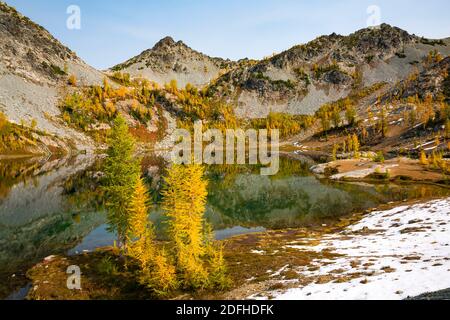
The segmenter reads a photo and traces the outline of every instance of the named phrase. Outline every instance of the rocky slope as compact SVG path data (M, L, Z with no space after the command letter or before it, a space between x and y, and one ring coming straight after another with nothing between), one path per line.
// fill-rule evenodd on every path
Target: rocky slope
M152 49L147 50L123 63L113 67L110 71L120 71L129 74L134 77L144 77L163 85L175 79L181 89L188 83L200 87L206 85L212 80L216 78L223 72L228 69L233 67L235 63L228 60L217 58L213 58L192 49L181 41L176 42L170 37L166 37L158 42Z
M12 122L17 123L24 121L29 124L33 119L37 122L37 129L44 131L75 142L82 149L90 148L91 143L89 139L75 131L70 129L57 119L60 114L57 104L61 90L67 83L69 75L74 75L80 85L100 83L104 77L102 73L89 66L76 56L76 54L56 40L49 32L22 15L4 2L0 2L0 109Z
M435 95L449 91L448 68L448 59L432 61L438 56L445 59L450 53L450 39L431 40L412 35L403 30L384 24L376 29L362 29L348 36L334 34L320 37L306 44L297 46L270 58L259 61L242 60L237 62L209 57L190 48L180 41L176 42L170 37L164 38L152 48L120 65L113 67L108 73L119 71L123 74L129 73L134 78L147 78L162 85L176 79L179 88L189 83L197 87L207 86L209 95L223 99L235 107L237 116L241 118L263 118L272 111L294 114L312 114L325 104L359 92L364 88L383 82L391 85L383 91L388 91L389 97L407 95L413 92L430 92ZM58 101L69 92L101 83L105 74L90 67L57 40L47 31L4 3L0 1L0 111L13 123L35 124L36 132L46 132L46 140L59 139L52 142L60 149L67 149L60 144L75 145L79 149L91 150L94 144L90 138L62 120ZM122 88L121 99L106 99L100 109L105 108L107 103L114 103L113 107L130 118L136 110L142 111L154 107L147 102L141 103L128 97L126 88ZM163 113L170 126L174 130L179 113L172 93L166 92L162 104L160 94L154 97L160 106L157 113ZM159 135L160 127L154 123L147 126L142 135ZM78 88L67 86L70 75L77 77ZM368 109L364 103L357 111ZM120 88L118 83L112 85Z
M450 103L450 56L431 64L422 71L416 75L411 76L411 77L400 82L382 97L382 100L386 101L390 101L393 99L405 99L409 97L413 97L417 95L420 99L425 99L429 94L435 99L440 99L441 97Z
M416 69L421 70L422 61L431 51L436 50L444 56L450 55L450 47L448 39L435 41L408 34L406 31L384 24L377 29L363 29L348 36L333 34L321 37L304 45L299 45L273 57L243 68L237 68L224 75L211 85L210 92L236 104L239 116L254 118L266 116L270 111L298 114L312 114L322 105L344 97L354 90L381 82L394 83L404 79Z
M400 155L418 159L423 150L430 157L437 153L447 160L449 154L447 141L448 129L448 104L450 100L450 57L437 56L433 54L420 66L423 70L419 73L419 68L405 79L394 84L385 86L380 90L364 99L355 102L355 110L358 121L357 125L349 126L345 123L330 129L327 133L327 139L323 138L322 126L318 126L309 136L293 137L294 145L300 147L302 151L310 152L319 148L330 154L336 145L339 150L346 141L348 134L355 134L360 138L361 148L360 156L365 157L365 151L378 152L391 159ZM395 167L389 168L391 177L400 176L418 180L422 179L440 181L443 175L438 171L433 178L421 164L418 169L403 162L398 171ZM383 168L378 168L379 163L370 162L371 169L367 170L360 162L356 168L347 167L349 174L340 172L334 178L349 178L354 174L357 179L359 175L365 176L373 174L377 168L383 172ZM353 156L347 152L341 153L338 150L337 159L346 159ZM415 175L414 171L419 172L420 176ZM373 158L369 153L367 158ZM341 162L337 166L344 166Z

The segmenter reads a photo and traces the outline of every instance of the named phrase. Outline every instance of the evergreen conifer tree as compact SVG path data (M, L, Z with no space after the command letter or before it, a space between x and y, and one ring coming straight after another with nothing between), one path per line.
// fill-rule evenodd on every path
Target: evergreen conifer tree
M128 130L128 127L124 118L120 116L115 119L113 127L109 135L109 147L107 153L104 170L105 174L104 182L105 204L108 214L109 230L117 233L119 249L126 247L127 235L129 228L129 206L130 200L135 191L136 182L140 176L140 168L139 161L134 158L135 142Z

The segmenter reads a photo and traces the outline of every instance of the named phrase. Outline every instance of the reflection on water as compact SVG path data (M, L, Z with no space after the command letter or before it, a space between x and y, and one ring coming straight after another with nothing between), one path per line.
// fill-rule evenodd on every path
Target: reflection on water
M107 226L106 224L99 227L93 231L87 236L83 240L80 244L68 251L68 255L74 255L93 250L95 248L100 248L110 246L113 244L116 239L115 235L111 233L107 230ZM232 237L244 234L257 233L266 231L266 229L262 227L250 228L246 228L239 226L233 227L215 231L215 236L217 240L223 240Z
M101 159L79 157L75 159L61 159L53 161L41 161L37 159L17 161L0 161L0 280L8 285L6 278L49 255L69 252L73 254L112 244L115 237L107 231L101 205L102 194L99 185L101 177ZM309 174L309 164L290 159L281 159L279 175L269 177L259 176L259 168L247 166L208 166L209 192L206 216L215 228L217 239L224 239L232 236L278 228L293 227L334 218L357 211L375 207L381 203L426 197L446 196L450 192L446 189L429 185L410 185L347 183L322 181ZM160 199L161 178L166 163L153 155L143 160L143 171L151 188L153 198L157 204ZM156 206L150 217L161 235L165 225L160 209ZM0 296L8 293L0 291Z
M81 173L85 174L94 163L93 159L85 158L63 159L41 162L39 158L20 161L0 161L0 284L0 296L7 294L4 290L8 290L8 283L4 280L7 276L9 281L12 273L20 273L25 268L48 255L62 253L74 246L99 225L104 224L104 216L95 212L96 208L80 205L73 199L78 198L77 192L70 188L72 179ZM80 185L80 196L83 191Z
M230 228L229 228L222 230L218 230L215 232L216 238L217 240L221 240L240 235L244 234L257 233L263 232L267 230L266 229L261 227L253 228L245 228L238 226Z
M107 229L107 225L104 224L94 230L88 235L84 238L82 242L68 252L69 255L74 255L88 251L92 250L94 248L99 248L103 247L110 246L114 243L115 237L114 235L110 233Z

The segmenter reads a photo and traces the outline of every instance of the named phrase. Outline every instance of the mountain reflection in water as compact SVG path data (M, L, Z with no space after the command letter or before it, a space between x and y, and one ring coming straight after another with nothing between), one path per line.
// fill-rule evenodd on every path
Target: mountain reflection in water
M49 255L66 253L73 254L113 244L115 236L107 231L105 215L102 209L101 176L101 158L82 156L76 158L45 161L40 159L0 160L0 279L6 288L0 287L0 296L9 295L11 274L22 271ZM212 166L207 168L209 190L206 217L216 230L216 238L220 240L236 235L273 229L296 227L320 222L377 206L382 203L427 197L445 196L449 194L448 189L430 185L341 183L318 179L309 173L309 163L283 158L280 163L280 171L275 177L259 176L259 168L248 166ZM158 234L162 235L165 227L164 218L157 204L161 199L159 193L166 164L164 160L155 156L148 156L143 159L143 171L150 188L155 205L150 216L156 227Z

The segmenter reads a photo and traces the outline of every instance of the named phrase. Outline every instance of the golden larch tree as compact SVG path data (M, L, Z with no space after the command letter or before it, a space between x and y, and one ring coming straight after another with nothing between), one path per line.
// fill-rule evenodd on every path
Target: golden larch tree
M203 227L207 193L207 182L204 178L204 168L199 165L191 165L187 166L179 165L173 165L167 172L165 179L165 186L162 192L163 198L162 208L169 219L169 236L174 246L174 250L177 264L177 268L180 275L182 284L186 288L204 288L208 286L208 273L203 260L206 254Z
M148 192L142 179L138 179L133 197L131 199L129 213L130 211L129 223L128 242L129 244L127 250L128 256L134 259L138 262L141 269L147 270L155 256L154 237L153 227L150 223L148 217Z
M130 199L134 193L137 181L140 176L140 168L139 161L134 157L135 147L135 141L129 132L125 119L121 115L115 119L115 121L108 138L109 146L107 153L108 156L105 161L104 168L105 175L103 183L103 189L105 193L105 205L108 215L109 230L117 232L118 240L118 244L120 248L126 248L127 240L127 236L129 229L129 205Z
M420 154L420 160L419 160L421 165L428 165L429 163L427 156L425 152L425 151L422 150Z
M145 285L154 290L160 295L164 295L177 287L176 274L175 268L166 257L164 249L159 249L156 244L156 239L153 226L149 219L149 202L148 191L143 180L138 179L133 197L130 202L130 212L127 254L138 263L140 270L140 282Z

